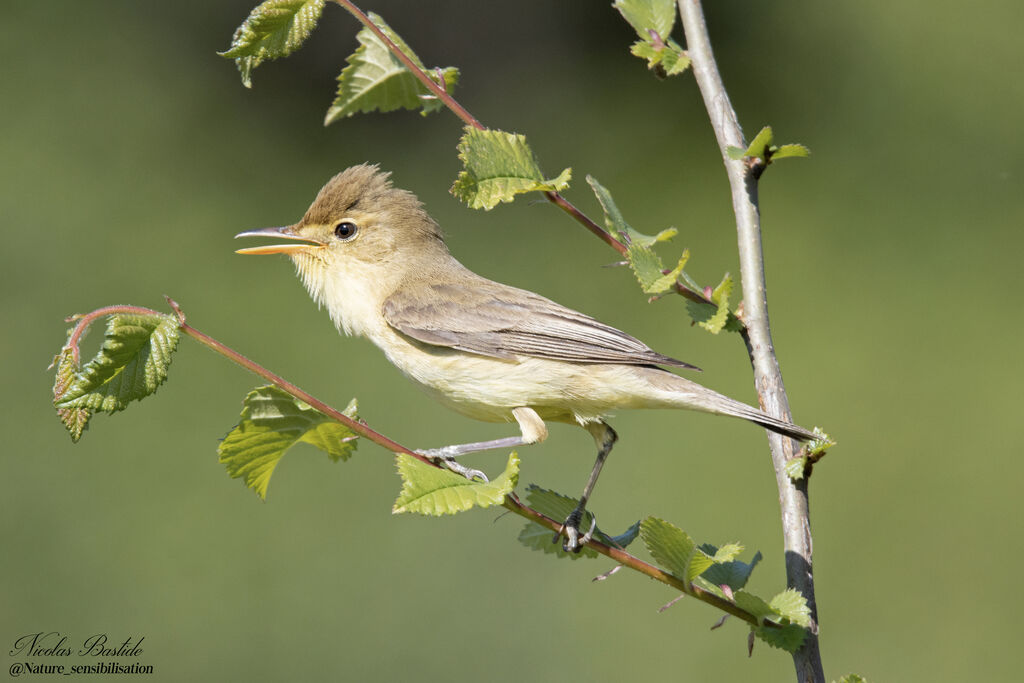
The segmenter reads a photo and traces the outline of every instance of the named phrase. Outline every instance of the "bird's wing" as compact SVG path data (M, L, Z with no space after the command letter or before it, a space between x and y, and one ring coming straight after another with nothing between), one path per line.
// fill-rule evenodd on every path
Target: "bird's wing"
M635 338L615 328L533 293L481 278L464 283L407 283L385 301L382 311L388 324L402 333L423 343L453 348L502 359L525 356L579 363L605 363L639 365L665 365L698 369L692 365L656 352Z

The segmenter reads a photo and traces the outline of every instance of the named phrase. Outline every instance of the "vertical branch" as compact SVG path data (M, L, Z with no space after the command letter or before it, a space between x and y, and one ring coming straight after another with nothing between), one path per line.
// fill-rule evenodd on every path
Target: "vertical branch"
M737 225L745 320L748 332L748 350L753 368L756 389L763 408L768 414L791 422L787 396L772 341L768 315L758 199L757 179L747 172L743 161L730 159L726 153L727 146L746 148L744 138L715 62L700 0L678 0L688 54L726 166ZM802 648L793 655L798 681L824 681L818 638L818 625L812 566L812 541L809 516L807 477L795 483L786 474L784 464L794 453L794 441L772 433L769 440L780 500L788 586L799 590L808 601L812 617L810 632Z

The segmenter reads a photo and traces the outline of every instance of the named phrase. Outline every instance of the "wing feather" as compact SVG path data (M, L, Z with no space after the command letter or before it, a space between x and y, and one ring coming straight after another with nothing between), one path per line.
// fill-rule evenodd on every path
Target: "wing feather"
M423 343L454 348L496 358L511 359L520 356L543 358L578 363L595 363L674 366L698 369L692 365L656 352L635 338L615 328L531 292L473 276L463 283L406 284L384 302L383 311L386 321L396 330Z

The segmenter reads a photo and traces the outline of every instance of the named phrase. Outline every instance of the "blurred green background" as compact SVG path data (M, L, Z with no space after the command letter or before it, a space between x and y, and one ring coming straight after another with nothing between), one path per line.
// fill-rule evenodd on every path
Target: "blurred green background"
M311 448L296 448L277 469L266 504L226 475L214 452L256 379L184 338L166 386L121 416L97 416L80 444L73 446L52 411L47 364L64 341L64 316L120 302L165 309L162 294L174 296L197 326L339 407L356 395L368 423L406 445L424 447L509 435L513 428L471 422L429 402L363 340L342 339L306 295L285 258L238 258L235 232L296 221L326 178L355 162L376 161L427 203L460 260L489 277L532 289L627 329L657 349L703 366L702 382L739 398L755 402L746 355L736 335L715 337L690 326L679 297L648 305L626 269L602 268L616 255L551 206L528 197L488 213L470 211L449 196L460 124L448 113L361 116L323 129L321 122L359 25L332 5L306 49L255 71L253 91L244 90L233 65L217 56L252 5L246 2L9 3L2 26L2 190L3 434L0 644L36 631L145 637L141 662L156 667L152 680L367 680L523 681L640 679L791 680L791 658L760 643L750 659L739 622L709 633L719 613L688 599L659 614L671 591L625 571L596 584L608 561L559 562L516 543L521 520L486 510L440 520L390 515L399 485L389 453L367 443L349 463L333 465ZM1024 135L1019 2L771 2L709 2L708 19L721 69L748 136L770 122L779 142L802 142L814 150L810 160L782 162L765 174L761 192L774 337L798 423L826 427L841 443L814 471L812 501L822 652L830 679L854 670L874 680L1010 680L1018 675L1015 568L1023 559L1018 490L1024 467L1009 437L1019 423ZM610 189L638 230L681 229L665 258L691 248L691 274L708 285L738 268L726 181L699 95L690 74L659 83L628 51L633 32L606 2L458 3L381 0L373 5L430 65L459 65L464 73L456 97L485 124L527 134L547 173L574 167L570 199L596 217L600 210L582 178L589 172ZM706 416L651 411L614 417L621 440L592 501L603 527L616 531L647 514L663 516L708 542L738 541L765 554L751 588L769 596L785 585L775 484L760 430ZM592 462L591 440L580 430L555 426L546 444L524 450L523 480L576 495ZM494 472L505 453L473 461Z

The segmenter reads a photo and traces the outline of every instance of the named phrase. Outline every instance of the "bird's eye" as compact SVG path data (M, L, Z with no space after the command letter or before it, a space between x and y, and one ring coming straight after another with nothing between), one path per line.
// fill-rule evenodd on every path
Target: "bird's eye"
M355 223L344 221L339 223L335 226L334 233L337 238L343 240L347 240L352 239L356 234L358 229Z

